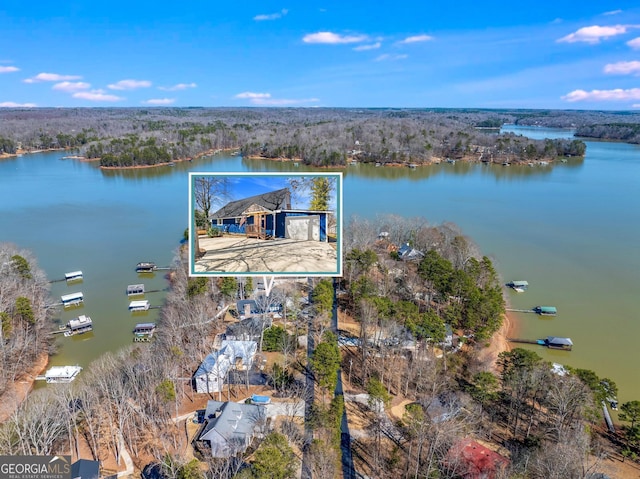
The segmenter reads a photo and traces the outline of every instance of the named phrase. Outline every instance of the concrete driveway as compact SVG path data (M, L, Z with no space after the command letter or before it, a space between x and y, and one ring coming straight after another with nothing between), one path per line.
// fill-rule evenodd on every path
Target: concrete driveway
M240 236L225 236L216 238L200 237L199 242L200 248L206 250L206 254L195 262L194 272L230 273L245 272L260 274L268 274L293 273L308 274L321 273L338 275L338 261L336 249L336 243L329 243L314 241L303 241L288 239L282 239L262 240Z

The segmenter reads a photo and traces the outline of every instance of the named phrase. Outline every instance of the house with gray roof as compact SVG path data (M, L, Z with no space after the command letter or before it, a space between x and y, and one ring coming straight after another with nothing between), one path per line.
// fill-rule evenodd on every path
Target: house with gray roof
M206 405L204 425L198 437L198 441L206 442L210 448L212 457L219 458L226 458L244 452L249 446L255 436L262 433L266 421L265 407L261 405L216 401L211 399Z
M245 234L250 237L255 237L260 239L287 238L303 240L328 241L327 228L328 224L327 220L330 212L300 209L291 209L291 194L288 188L276 190L230 202L210 215L211 227L227 233Z
M405 243L399 248L397 252L400 259L406 261L419 260L424 257L424 253L412 247L411 247L409 243Z

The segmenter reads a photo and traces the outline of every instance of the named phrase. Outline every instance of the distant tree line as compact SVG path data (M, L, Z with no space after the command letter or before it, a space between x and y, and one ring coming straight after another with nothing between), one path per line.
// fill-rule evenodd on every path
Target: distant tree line
M79 148L88 158L101 158L102 166L124 166L151 165L179 159L189 158L219 149L240 149L244 155L265 158L294 159L315 166L341 166L351 159L362 162L406 164L436 161L448 158L490 162L551 161L560 156L584 154L584 145L579 141L554 140L550 143L492 131L506 123L539 124L569 118L572 122L577 115L569 112L564 116L533 111L508 110L386 109L350 109L228 108L222 109L188 108L161 108L155 109L122 108L118 109L48 109L0 111L0 137L8 139L6 150L14 151L17 144L26 150L54 148ZM585 114L584 124L589 124L594 115Z
M634 144L640 144L640 123L607 123L605 124L585 125L576 129L576 136L612 140L618 140Z

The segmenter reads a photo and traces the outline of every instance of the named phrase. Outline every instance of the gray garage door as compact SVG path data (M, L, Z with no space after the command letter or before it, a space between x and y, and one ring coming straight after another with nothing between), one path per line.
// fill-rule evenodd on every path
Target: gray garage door
M285 218L285 233L287 238L298 240L311 240L320 241L320 216L297 216L295 217L289 217Z

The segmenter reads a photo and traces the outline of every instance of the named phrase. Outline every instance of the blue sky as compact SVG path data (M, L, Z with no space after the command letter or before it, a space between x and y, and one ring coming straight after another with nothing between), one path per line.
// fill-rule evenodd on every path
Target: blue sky
M228 191L229 199L221 204L215 204L211 211L216 211L229 201L234 201L269 192L284 188L288 188L293 192L291 200L293 209L305 209L309 208L311 197L311 191L308 189L299 189L294 192L289 179L301 180L302 177L288 175L272 174L252 174L240 174L232 175L224 174L211 176L228 178L230 183ZM335 190L330 198L330 208L335 210L337 197ZM324 176L322 175L308 174L304 177ZM338 175L327 175L336 180Z
M191 2L103 1L31 2L4 0L0 6L0 106L224 106L557 108L629 110L640 109L640 6L637 1L522 1L518 2L476 1L440 2L429 1L379 2L297 1Z

